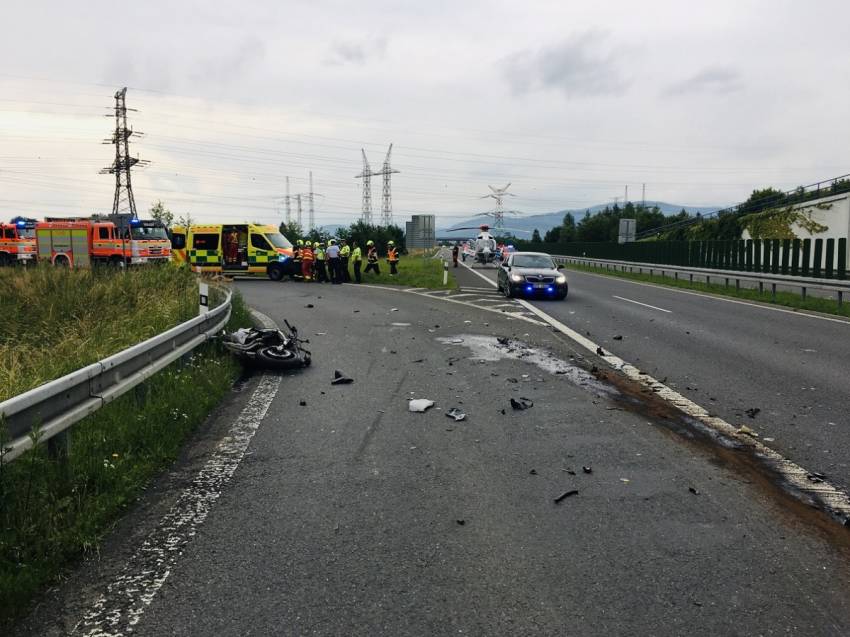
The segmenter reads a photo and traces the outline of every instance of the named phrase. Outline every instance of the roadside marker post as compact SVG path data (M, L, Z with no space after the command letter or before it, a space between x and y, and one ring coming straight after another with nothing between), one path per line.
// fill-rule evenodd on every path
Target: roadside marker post
M209 312L209 289L208 284L204 283L199 283L199 315L205 314Z
M443 263L444 272L443 275L443 286L447 286L448 278L448 262L444 260Z

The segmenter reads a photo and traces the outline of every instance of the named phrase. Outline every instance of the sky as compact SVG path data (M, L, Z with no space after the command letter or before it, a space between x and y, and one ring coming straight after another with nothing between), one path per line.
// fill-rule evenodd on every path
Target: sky
M309 192L308 173L313 172L316 225L351 223L361 216L362 147L373 170L380 170L391 142L393 216L400 225L412 214L435 214L442 226L493 208L488 186L511 184L505 207L524 215L581 208L625 198L639 202L644 183L647 199L686 205L726 205L745 199L755 187L791 188L849 173L850 75L849 3L827 0L804 3L789 0L717 2L645 1L410 2L158 1L120 5L93 0L82 3L33 1L0 6L0 218L78 215L111 211L115 178L97 171L113 162L114 148L101 142L112 135L114 91L126 85L131 127L145 134L131 139L131 153L151 163L131 174L138 209L142 215L159 199L173 212L200 221L275 223L285 217L285 177L290 177L290 194ZM373 216L380 216L382 182L372 177Z

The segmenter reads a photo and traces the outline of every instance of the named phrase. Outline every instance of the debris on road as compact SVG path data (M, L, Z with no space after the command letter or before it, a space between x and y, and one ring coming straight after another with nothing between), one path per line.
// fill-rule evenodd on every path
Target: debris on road
M390 312L395 312L399 311L398 308L392 308L391 307Z
M340 370L334 370L334 377L331 383L335 385L344 384L348 384L353 383L353 379L344 375Z
M754 438L758 438L759 434L755 431L744 425L743 425L736 431L741 434L747 435Z
M562 469L562 471L574 476L576 475L576 472L573 470L568 468L566 469Z
M519 400L512 398L510 400L511 407L515 410L525 410L531 408L534 402L529 399L524 397L520 397Z
M689 491L693 494L695 495L699 495L701 493L697 489L693 487L689 487Z
M592 467L588 466L582 466L582 469L585 474L591 474L592 472Z
M419 412L417 413L425 412L429 408L434 406L434 401L426 399L411 399L408 406L410 412Z
M616 335L612 337L613 339L614 340L619 341L623 340L623 336L621 335Z
M597 347L596 351L597 355L605 357L607 355L601 347Z
M424 362L424 359L416 359L412 361L410 362L412 363L420 363Z
M299 403L300 406L306 406L307 404L308 403L304 400L300 400Z
M580 494L578 490L569 490L556 497L554 500L555 503L559 503L568 497Z
M810 472L807 476L808 480L813 483L819 483L823 482L826 478L824 474L817 472Z
M452 408L447 411L445 415L452 418L456 421L461 421L466 418L466 414L458 408Z
M530 475L537 475L537 473L536 469L531 469L529 472Z
M750 408L745 411L746 414L749 418L754 419L759 412L762 411L758 408Z
M455 338L450 340L450 342L454 344L460 344L464 342L462 338Z
M461 526L465 525L465 520L463 519L456 519L456 523Z
M304 306L306 307L304 308L314 308L314 304L308 304Z
M620 478L620 481L627 484L628 483L630 483L630 479L626 478Z

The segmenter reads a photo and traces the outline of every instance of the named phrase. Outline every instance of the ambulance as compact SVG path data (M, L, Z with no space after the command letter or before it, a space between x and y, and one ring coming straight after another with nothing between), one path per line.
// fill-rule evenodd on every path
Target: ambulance
M17 218L8 223L0 224L0 266L6 265L23 264L34 262L36 254L35 221L21 218Z
M272 225L244 224L206 224L187 227L178 226L171 229L171 246L174 263L188 265L193 271L203 273L218 273L230 276L241 275L265 275L276 281L281 280L291 267L292 255L292 244Z

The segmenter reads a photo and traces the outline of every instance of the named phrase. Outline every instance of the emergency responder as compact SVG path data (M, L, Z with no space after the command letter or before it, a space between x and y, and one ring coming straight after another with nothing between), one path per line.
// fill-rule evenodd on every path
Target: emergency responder
M333 284L338 284L342 283L342 275L340 269L340 259L339 257L340 249L335 239L331 239L326 251L326 255L329 271L330 269L330 279Z
M387 244L387 262L389 263L390 271L390 276L396 276L398 272L397 268L399 260L398 252L396 248L393 240L389 240Z
M351 258L355 279L357 283L361 283L361 276L362 254L360 247L357 245L356 241L352 240Z
M453 267L456 268L458 267L458 265L459 245L457 243L453 246L452 250L452 253Z
M380 271L378 261L378 253L373 240L368 240L366 244L367 248L367 265L364 271L365 274L373 270L376 275L380 275Z
M328 282L328 274L326 268L326 255L323 244L324 243L318 241L314 243L315 253L315 264L316 278L317 282Z
M343 282L349 282L351 281L348 264L350 256L351 249L346 240L342 238L340 248L340 264Z
M234 229L229 232L226 237L225 256L226 263L230 265L235 265L238 260L238 256L239 240L237 231Z
M312 270L314 259L312 247L308 240L301 248L300 252L302 263L302 275L305 281L312 281Z
M292 277L300 276L302 271L302 259L301 252L304 245L304 241L302 239L298 239L295 246L293 248L293 254L292 259L294 264Z

